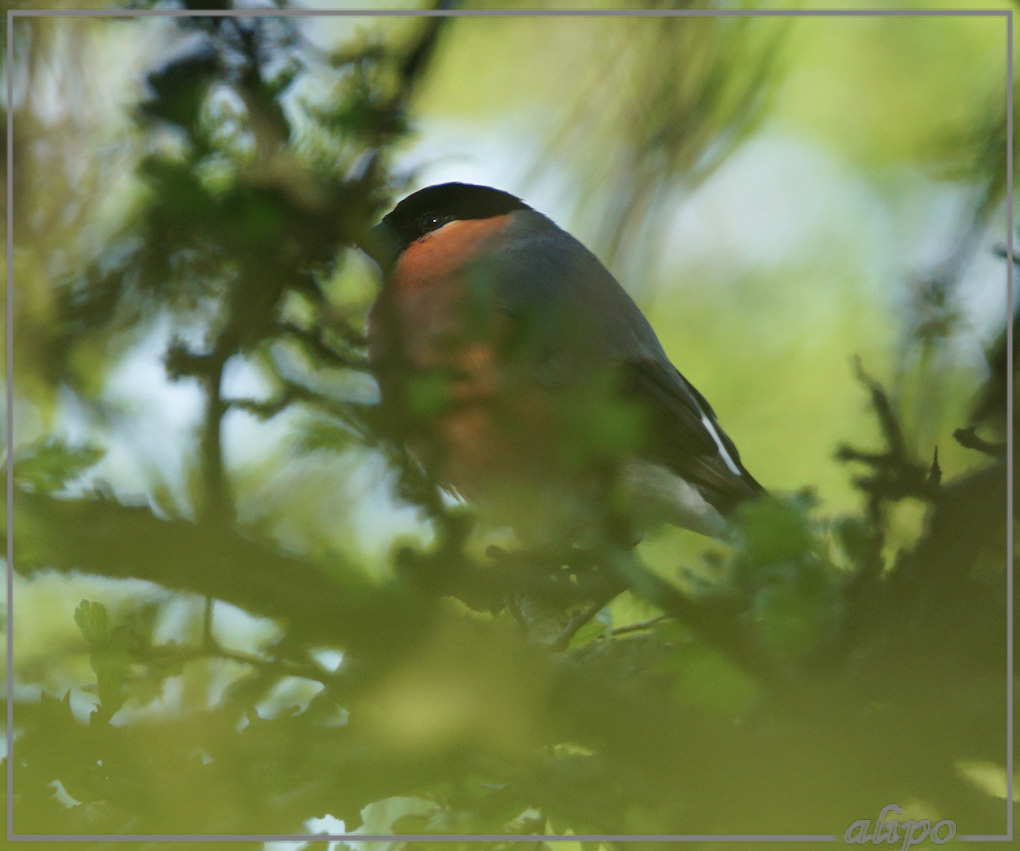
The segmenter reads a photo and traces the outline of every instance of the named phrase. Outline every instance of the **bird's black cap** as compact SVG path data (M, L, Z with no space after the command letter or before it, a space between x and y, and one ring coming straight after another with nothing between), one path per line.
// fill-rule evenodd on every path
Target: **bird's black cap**
M361 247L385 269L389 268L402 251L426 234L441 227L447 222L489 218L531 208L518 198L509 193L486 186L458 183L446 183L428 187L418 191L405 198L372 229Z

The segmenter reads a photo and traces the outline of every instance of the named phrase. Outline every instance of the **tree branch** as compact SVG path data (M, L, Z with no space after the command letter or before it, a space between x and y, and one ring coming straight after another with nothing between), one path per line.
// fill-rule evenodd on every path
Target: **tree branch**
M966 428L955 429L953 436L961 446L976 450L994 458L1001 458L1006 456L1006 443L993 443L980 438L976 433L976 427L972 425Z

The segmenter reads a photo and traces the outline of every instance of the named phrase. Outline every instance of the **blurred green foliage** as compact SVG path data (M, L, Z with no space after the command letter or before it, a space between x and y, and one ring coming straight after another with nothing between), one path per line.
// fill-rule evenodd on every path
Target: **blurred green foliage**
M836 35L819 20L757 24L749 19L555 22L431 19L345 22L333 40L293 18L75 21L53 18L17 21L10 74L15 74L15 317L14 566L16 577L14 831L21 833L301 833L326 814L363 833L834 833L894 802L926 817L955 819L961 834L1004 831L1005 581L1005 335L992 342L982 383L951 357L963 323L961 280L1003 207L1004 125L996 61L977 63L993 32L976 23L847 22ZM862 274L838 251L830 280L813 267L788 285L806 300L788 310L763 298L753 273L727 290L690 286L682 316L657 292L651 316L722 391L722 409L747 409L738 442L777 495L744 508L732 547L664 531L632 551L603 540L533 550L491 542L384 433L360 331L375 282L350 247L417 176L399 158L430 113L492 115L537 100L562 115L534 175L563 180L563 146L571 150L580 228L622 268L653 278L648 246L669 244L664 211L719 171L768 120L818 134L889 191L889 163L918 165L967 184L969 200L953 221L948 264L894 283L912 292L896 321L854 291ZM144 346L159 351L162 392L190 387L192 417L149 425L155 457L181 455L180 477L124 461L125 425L137 411L110 397L115 377ZM579 412L573 427L600 453L625 452L638 425L627 411ZM837 397L831 362L861 352L870 369L882 331L904 329L877 382L859 365L852 396ZM377 460L386 459L407 524L366 483ZM839 302L806 339L770 320ZM423 416L443 401L442 377L426 376L414 392ZM116 75L95 57L137 39L132 67ZM983 99L946 96L963 65ZM358 533L374 522L390 543L379 558ZM510 55L553 56L500 71L498 44ZM812 489L826 475L844 499L820 503ZM812 399L838 431L834 437L801 406ZM838 436L840 466L821 469ZM735 353L759 347L741 375Z

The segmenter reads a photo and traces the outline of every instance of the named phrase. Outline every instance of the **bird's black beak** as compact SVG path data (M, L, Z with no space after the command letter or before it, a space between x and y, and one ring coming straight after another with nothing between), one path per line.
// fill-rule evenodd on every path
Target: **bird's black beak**
M386 274L393 266L399 252L399 245L396 236L384 220L369 229L358 245L361 250L377 263L382 271Z

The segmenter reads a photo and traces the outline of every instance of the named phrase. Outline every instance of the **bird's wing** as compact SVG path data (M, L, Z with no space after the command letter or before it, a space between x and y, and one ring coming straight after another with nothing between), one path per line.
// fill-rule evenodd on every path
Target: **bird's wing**
M572 349L592 357L620 361L630 358L665 356L654 332L637 306L615 278L587 248L544 216L534 211L515 213L503 244L494 246L477 265L479 279L489 283L501 312L527 326L526 330L536 344Z
M711 407L704 398L668 361L649 358L625 362L623 369L623 389L626 396L634 400L649 415L647 454L649 459L665 466L692 485L725 516L740 502L763 493L764 489L743 467L736 447L718 424Z
M559 375L567 385L580 367L579 359L599 361L620 370L624 397L647 413L649 424L646 458L670 469L698 490L720 513L727 514L740 502L762 493L763 489L743 467L735 446L717 423L710 405L670 362L644 315L610 272L582 244L540 214L531 211L515 214L514 239L490 255L486 270L493 281L502 313L529 328L530 347L544 352L544 369L553 385Z

